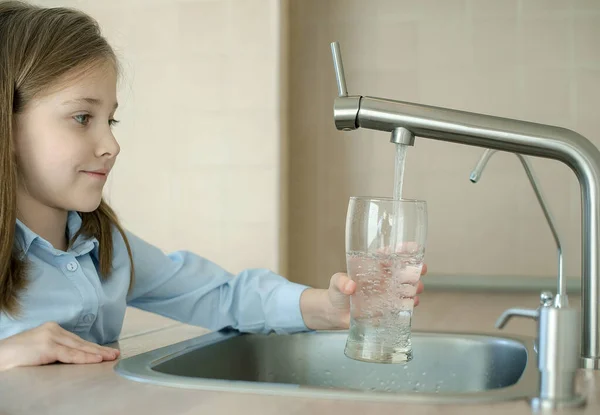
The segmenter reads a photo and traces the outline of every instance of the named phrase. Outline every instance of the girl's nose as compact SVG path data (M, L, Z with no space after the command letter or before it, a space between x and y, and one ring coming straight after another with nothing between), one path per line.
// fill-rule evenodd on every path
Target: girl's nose
M118 155L120 151L120 147L117 141L111 131L99 142L98 148L96 153L98 157L106 156L110 158L114 158Z

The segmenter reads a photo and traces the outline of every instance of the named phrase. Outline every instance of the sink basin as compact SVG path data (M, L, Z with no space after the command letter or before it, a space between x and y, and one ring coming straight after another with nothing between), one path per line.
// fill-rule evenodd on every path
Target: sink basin
M483 334L412 332L414 359L406 364L385 364L361 362L346 357L343 352L348 331L326 331L279 335L242 334L231 329L212 333L121 360L115 367L117 373L132 380L174 387L316 397L425 402L429 403L470 402L485 402L525 398L535 396L539 378L532 338L518 336L500 337Z

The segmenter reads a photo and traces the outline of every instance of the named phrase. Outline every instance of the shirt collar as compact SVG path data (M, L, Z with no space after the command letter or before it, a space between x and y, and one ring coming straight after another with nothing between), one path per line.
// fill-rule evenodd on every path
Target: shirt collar
M20 248L23 254L27 254L31 245L39 236L32 231L23 223L18 219L16 221L15 236L15 240Z
M18 219L16 221L15 238L23 253L26 256L31 246L35 241L39 241L48 247L52 246ZM91 251L98 260L99 257L99 241L94 237L87 237L83 235L79 235L68 251L80 255L87 253ZM81 216L76 211L69 211L67 219L67 235L70 241L77 232L81 228L82 222Z

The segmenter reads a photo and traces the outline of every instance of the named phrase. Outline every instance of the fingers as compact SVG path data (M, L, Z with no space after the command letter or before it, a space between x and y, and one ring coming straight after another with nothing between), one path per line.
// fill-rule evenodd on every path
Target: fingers
M51 327L50 331L52 332L52 339L56 344L92 355L100 355L105 360L114 360L119 355L119 351L108 347L104 347L94 343L86 341L75 334L68 331L57 325Z
M423 292L424 290L424 285L422 281L419 281L417 287L416 293L419 294ZM424 264L422 268L421 275L425 275L427 272L427 264ZM418 296L415 296L414 301L414 306L418 306L418 305L420 301Z
M356 283L348 277L346 273L337 273L333 275L329 286L332 286L342 293L347 295L351 295L355 292L356 288Z
M90 363L97 363L102 362L103 356L99 354L88 353L81 350L76 349L61 345L56 345L53 360L65 363L83 364Z
M8 360L8 364L4 364L0 364L0 371L21 366L38 366L56 362L69 363L98 363L104 360L115 360L119 352L111 348L105 347L86 341L64 329L55 322L46 322L39 326L6 338L0 342L0 354L7 357L7 359L0 359L4 363Z
M114 360L119 354L118 350L108 347L101 346L95 343L89 342L84 340L75 334L61 328L62 333L55 339L59 344L84 351L84 352L101 355L106 360Z
M62 332L56 334L53 340L59 345L86 353L92 355L99 355L105 360L112 360L116 359L119 353L117 350L110 348L101 346L84 340L74 334L67 331L61 328Z
M62 346L91 355L99 355L102 359L107 360L112 360L116 359L118 355L118 351L110 348L100 346L96 344L88 342L82 339L74 339L69 336L57 336L54 340L58 345Z

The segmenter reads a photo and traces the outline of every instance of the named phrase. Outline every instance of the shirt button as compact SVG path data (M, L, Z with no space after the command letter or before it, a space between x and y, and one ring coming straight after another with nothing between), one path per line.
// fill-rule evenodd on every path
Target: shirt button
M68 263L67 263L66 267L69 271L73 272L77 270L78 266L77 262L73 261Z
M88 314L84 316L83 321L86 323L91 323L94 319L94 315L92 314Z

